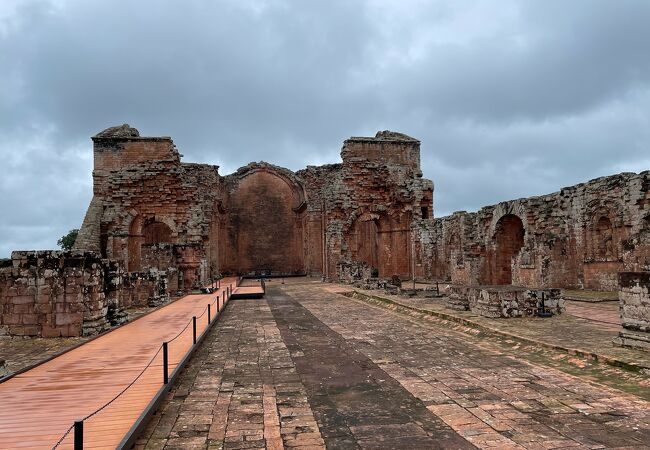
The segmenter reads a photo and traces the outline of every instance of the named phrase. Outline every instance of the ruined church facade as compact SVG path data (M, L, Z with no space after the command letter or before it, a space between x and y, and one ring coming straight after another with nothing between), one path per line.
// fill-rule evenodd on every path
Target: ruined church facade
M505 285L616 290L618 272L645 270L650 266L650 182L648 172L620 174L569 187L548 195L503 202L472 213L460 212L444 218L433 218L433 182L422 177L419 141L399 133L380 132L374 137L354 137L344 141L339 164L311 166L295 172L265 163L252 163L225 177L214 166L182 162L172 139L165 137L141 137L136 129L125 126L110 128L94 136L94 194L75 248L98 252L104 257L122 262L131 273L150 268L178 270L172 284L184 289L223 274L278 275L322 274L327 280L368 276L434 279L469 285Z
M419 141L403 134L385 131L373 137L351 137L342 144L341 163L309 167L295 172L266 163L251 163L228 175L221 175L216 165L185 163L170 137L142 137L137 130L126 125L106 129L94 137L93 196L72 252L16 251L10 259L0 260L0 334L52 337L95 334L124 321L128 306L160 305L172 295L202 286L224 274L263 276L320 275L327 280L355 281L415 278L450 282L449 308L476 309L483 315L503 317L522 315L532 292L556 298L561 287L616 291L623 280L627 294L623 307L623 325L632 330L650 331L647 295L639 301L640 289L647 293L647 274L650 269L650 172L626 173L596 179L547 195L503 202L471 213L461 211L440 219L433 216L433 183L421 175ZM499 286L519 286L504 290Z
M221 176L216 166L181 162L180 155L171 139L164 137L141 137L138 131L125 125L108 129L93 137L94 149L93 196L75 245L76 250L92 251L119 262L130 272L155 269L175 271L170 283L172 289L188 289L223 274L264 275L291 275L322 274L325 278L338 279L341 273L373 273L381 277L397 276L404 278L426 275L418 261L424 254L418 234L431 221L433 185L420 171L420 142L403 134L382 131L372 138L351 138L345 141L341 154L343 163L308 168L295 172L266 163L252 163L227 176Z

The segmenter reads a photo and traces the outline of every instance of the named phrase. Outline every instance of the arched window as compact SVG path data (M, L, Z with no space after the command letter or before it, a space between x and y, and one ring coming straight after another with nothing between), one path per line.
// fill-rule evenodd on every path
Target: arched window
M147 223L143 229L144 245L151 245L163 243L171 243L172 241L171 236L172 232L168 225L162 222L155 221L153 222Z
M602 216L598 220L595 226L594 247L596 257L604 259L609 259L614 257L613 232L612 224L608 217Z

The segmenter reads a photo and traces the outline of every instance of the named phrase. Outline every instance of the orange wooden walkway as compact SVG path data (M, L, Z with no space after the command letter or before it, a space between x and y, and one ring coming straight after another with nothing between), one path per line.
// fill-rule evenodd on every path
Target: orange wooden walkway
M222 304L226 286L236 287L237 278L222 279L220 291L211 294L189 295L53 359L16 376L0 384L0 449L51 449L75 421L84 418L111 400L132 382L151 360L150 365L135 383L110 405L84 421L84 449L114 449L123 439L163 384L162 354L161 345L163 341L169 341L186 327L185 331L169 344L169 376L191 348L193 341L191 318L197 315L197 338L208 325L206 309L210 302L213 321L216 313L216 295L220 296ZM58 449L71 449L73 445L73 430L59 445Z

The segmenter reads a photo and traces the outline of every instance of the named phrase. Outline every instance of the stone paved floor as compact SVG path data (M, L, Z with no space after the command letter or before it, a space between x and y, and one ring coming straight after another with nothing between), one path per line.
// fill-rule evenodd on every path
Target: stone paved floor
M495 319L483 317L470 311L454 311L446 308L445 298L425 298L391 295L382 291L357 289L346 285L330 284L328 289L341 292L354 290L368 295L386 298L414 307L471 321L481 326L505 332L517 336L567 348L581 350L587 353L595 353L605 357L635 364L644 367L650 368L650 353L613 346L612 340L621 328L613 323L618 308L617 304L609 302L601 303L567 302L567 313L547 319L533 318L523 318Z
M87 340L87 338L26 338L18 337L0 336L0 360L5 360L7 375L37 363Z
M566 301L566 313L576 318L584 319L592 322L596 322L599 327L617 332L621 329L621 321L619 311L619 305L618 301L611 301L595 303L589 303L578 301Z
M550 366L544 357L535 362L521 356L521 347L507 347L478 334L460 332L434 322L420 322L399 314L333 293L324 284L291 282L283 286L271 285L264 300L234 300L200 348L139 441L138 448L227 448L442 448L650 448L650 403L638 397L591 381L588 377L577 377Z

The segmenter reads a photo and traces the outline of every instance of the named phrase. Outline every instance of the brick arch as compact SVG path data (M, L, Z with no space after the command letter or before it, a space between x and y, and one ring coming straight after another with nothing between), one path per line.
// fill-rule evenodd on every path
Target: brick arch
M218 254L220 270L225 273L254 274L303 274L305 270L303 220L305 205L305 197L303 185L288 170L265 164L252 164L230 176L228 182L229 187L228 202L225 213L224 226L219 230L220 242Z
M167 217L153 216L147 216L140 214L134 210L128 211L128 220L124 223L128 228L127 258L126 260L128 271L132 272L141 270L142 260L142 246L166 243L175 243L176 229L174 221Z
M143 243L145 245L153 245L163 243L172 243L172 229L164 222L156 220L151 220L146 222L142 229Z
M350 231L347 235L347 241L352 260L365 263L372 268L376 268L380 277L385 278L397 275L403 278L408 278L411 274L410 260L411 252L410 216L406 214L394 215L364 211L358 211L351 219Z
M494 261L492 273L492 280L491 284L500 285L508 285L512 284L512 268L513 260L519 253L524 244L524 239L525 231L523 221L519 216L512 214L506 214L497 221L493 238L494 248Z

